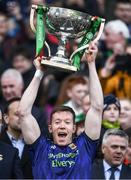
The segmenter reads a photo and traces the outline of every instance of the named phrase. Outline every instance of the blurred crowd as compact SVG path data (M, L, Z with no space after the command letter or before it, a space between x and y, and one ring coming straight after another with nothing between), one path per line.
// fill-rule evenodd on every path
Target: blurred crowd
M22 174L20 169L15 170L11 178L27 178L32 179L32 173L30 161L28 155L28 149L25 142L23 140L21 131L17 119L16 108L24 91L29 84L35 72L33 61L35 57L36 49L36 38L31 29L29 20L31 7L32 4L45 4L48 6L54 6L67 8L85 12L94 16L98 16L106 19L104 31L98 43L98 55L96 61L96 65L103 91L104 97L104 102L102 126L100 141L96 157L97 161L94 167L95 172L100 159L107 158L109 162L114 153L110 154L110 158L107 150L103 148L101 151L101 145L103 145L103 136L107 129L119 129L125 132L129 137L129 145L126 152L124 150L122 158L116 157L120 163L131 167L131 0L65 0L0 0L0 131L1 129L0 141L9 144L18 149L18 154L12 150L8 152L14 154L14 157L19 156L22 169ZM63 72L59 71L54 68L47 69L45 76L42 80L37 98L32 109L32 113L37 120L41 130L41 133L45 136L49 136L48 129L49 117L52 110L56 105L64 104L70 107L72 107L76 114L77 134L78 136L84 129L84 123L85 115L90 107L89 90L89 86L87 66L83 61L81 64L80 70L75 73ZM58 38L51 34L46 33L46 39L51 49L51 54L55 56L59 43ZM75 40L72 42L67 45L67 56L69 57L77 47L79 41ZM17 166L19 163L13 160L6 164L8 167ZM45 57L47 54L47 50L44 46L43 51ZM129 178L123 175L123 179ZM0 156L0 160L5 157ZM4 170L0 169L0 174ZM1 179L5 176L0 175ZM8 145L5 149L9 149ZM99 176L95 176L96 180ZM99 179L103 179L102 175ZM118 140L114 138L116 142ZM10 174L11 172L6 172Z

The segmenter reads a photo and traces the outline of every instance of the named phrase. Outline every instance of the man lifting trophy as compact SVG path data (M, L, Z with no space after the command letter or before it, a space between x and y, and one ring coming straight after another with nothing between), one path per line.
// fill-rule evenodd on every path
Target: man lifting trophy
M80 61L85 51L88 47L90 42L93 41L97 42L99 39L103 31L105 20L105 19L87 14L85 13L74 10L64 8L56 7L47 7L43 5L32 5L30 16L30 24L33 31L36 35L36 56L39 56L45 44L48 50L48 57L43 58L41 62L43 64L47 66L48 67L52 67L60 69L63 71L76 71L80 69ZM48 32L58 37L59 41L59 44L57 52L55 56L51 56L51 53L50 48L48 44L45 40L46 32ZM70 57L71 58L67 58L65 54L66 50L66 45L68 41L77 39L80 38L82 39L78 45L78 49L73 52ZM36 14L36 25L34 25L34 17Z

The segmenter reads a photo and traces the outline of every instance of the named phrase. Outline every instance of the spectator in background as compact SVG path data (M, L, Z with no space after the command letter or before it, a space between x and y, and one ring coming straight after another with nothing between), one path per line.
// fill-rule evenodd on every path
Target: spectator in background
M114 13L117 19L119 19L126 23L129 29L130 33L131 36L131 1L129 0L116 0Z
M100 138L98 149L97 153L96 158L101 159L102 157L102 153L101 149L102 141L104 134L108 129L119 129L120 127L119 119L120 113L120 104L119 100L113 95L111 94L104 97L104 105L103 109L102 124Z
M25 90L31 80L33 76L35 71L34 68L32 59L32 55L29 48L25 44L23 45L22 45L18 47L15 48L12 55L12 67L17 70L21 73L24 81L24 88Z
M127 40L130 37L129 32L129 31L126 25L123 21L119 20L113 20L106 23L104 32L102 38L102 45L103 61L101 65L104 66L105 66L108 59L109 58L113 61L116 55L121 55L125 53L126 46ZM107 77L112 74L111 73L108 69L101 70L105 72L100 72L102 73L102 77ZM107 66L106 66L107 68L109 67Z
M103 135L107 129L112 129L114 128L119 129L120 127L119 121L120 111L121 109L119 100L113 95L111 94L106 96L105 95L104 100L103 116L102 119L102 126L101 133L103 138Z
M119 98L126 98L131 99L131 74L130 70L131 64L130 58L131 60L131 54L123 54L125 55L120 55L116 56L114 62L110 62L109 66L112 67L114 66L111 77L107 79L107 81L105 85L104 92L106 94L112 93L114 94Z
M102 150L104 157L103 159L94 163L92 175L92 179L112 179L110 180L117 179L117 180L124 179L131 179L131 172L129 167L124 164L124 160L127 148L128 148L128 138L127 134L123 131L118 129L110 129L105 132L102 143Z
M128 46L127 43L127 38L129 38L129 31L127 27L122 21L118 20L113 20L115 21L110 21L105 27L105 43L108 48L109 51L105 51L108 52L110 54L108 58L105 60L104 67L100 70L100 74L99 74L101 81L104 93L106 95L111 93L118 97L118 98L122 98L124 97L129 98L131 97L130 92L130 82L131 84L130 77L130 67L129 69L130 63L130 56L129 52L126 52Z
M19 71L18 71L14 69L8 69L2 74L1 79L1 86L3 98L3 102L1 102L1 108L4 112L4 108L6 107L7 102L16 97L20 97L19 98L22 96L24 87L24 84L22 76ZM46 112L44 110L37 108L39 107L33 106L32 112L33 114L36 118L40 127L41 131L44 136L47 136L48 134L47 127L46 116Z
M9 101L11 99L15 97L21 97L21 96L23 92L24 84L23 79L19 71L18 71L14 69L7 69L6 72L5 70L1 76L1 87L3 98L3 103L1 102L2 105L5 106L5 101Z
M120 99L121 111L119 120L121 128L124 130L129 129L127 128L131 128L131 100L127 99Z
M1 141L10 145L18 149L20 160L22 171L23 171L24 179L31 179L33 178L32 171L31 162L30 162L28 149L23 139L23 137L20 126L19 119L18 115L17 110L20 100L20 98L15 98L10 101L9 101L4 113L4 120L6 124L6 128L1 132L0 137L0 141Z
M81 105L82 101L81 101L83 96L88 93L88 80L85 76L79 75L72 75L70 76L69 76L64 80L62 86L61 84L61 89L59 95L57 105L60 105L65 104L63 105L71 107L74 111L76 115L76 119L78 115L79 116L83 111Z
M8 29L8 18L6 14L7 13L0 12L0 66L1 64L0 69L0 73L1 73L6 69L4 68L8 67L8 60L7 62L10 52L11 54L11 50L13 46L14 48L15 41L16 40L14 40L7 35Z
M25 41L25 26L21 12L20 6L18 2L16 1L12 1L14 2L10 2L9 5L7 5L6 11L4 13L0 12L0 17L1 21L0 26L1 31L0 34L1 38L0 43L3 53L2 56L4 62L5 59L5 63L9 63L10 56L11 54L12 48L16 47L18 44Z

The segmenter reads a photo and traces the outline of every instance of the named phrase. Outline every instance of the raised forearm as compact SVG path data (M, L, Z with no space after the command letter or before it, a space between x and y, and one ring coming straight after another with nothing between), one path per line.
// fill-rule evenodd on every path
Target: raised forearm
M41 79L43 75L43 72L41 70L37 70L31 82L28 87L25 91L20 102L20 106L19 106L22 112L27 113L27 112L31 112L32 107L36 98L39 86L40 86Z
M88 62L89 72L89 85L90 83L89 90L91 102L91 106L94 108L99 109L97 108L102 109L103 107L103 96L102 89L98 76L96 71L95 62L90 62L89 64Z
M100 135L101 123L102 119L103 101L103 95L102 90L98 76L96 70L95 66L95 62L90 62L89 64L88 62L89 68L89 92L91 105L89 111L87 113L85 123L85 132L90 138L94 140L98 139Z

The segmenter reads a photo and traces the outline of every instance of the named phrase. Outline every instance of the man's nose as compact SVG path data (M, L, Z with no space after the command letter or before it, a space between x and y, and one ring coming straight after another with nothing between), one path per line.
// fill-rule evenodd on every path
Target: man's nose
M6 88L6 93L10 93L10 88Z
M63 121L60 125L60 128L65 128L65 125Z
M120 116L122 113L122 115L125 114L125 111L121 108Z
M117 153L121 153L122 151L122 150L119 146L117 149Z
M112 114L114 114L114 110L112 108L111 113Z

